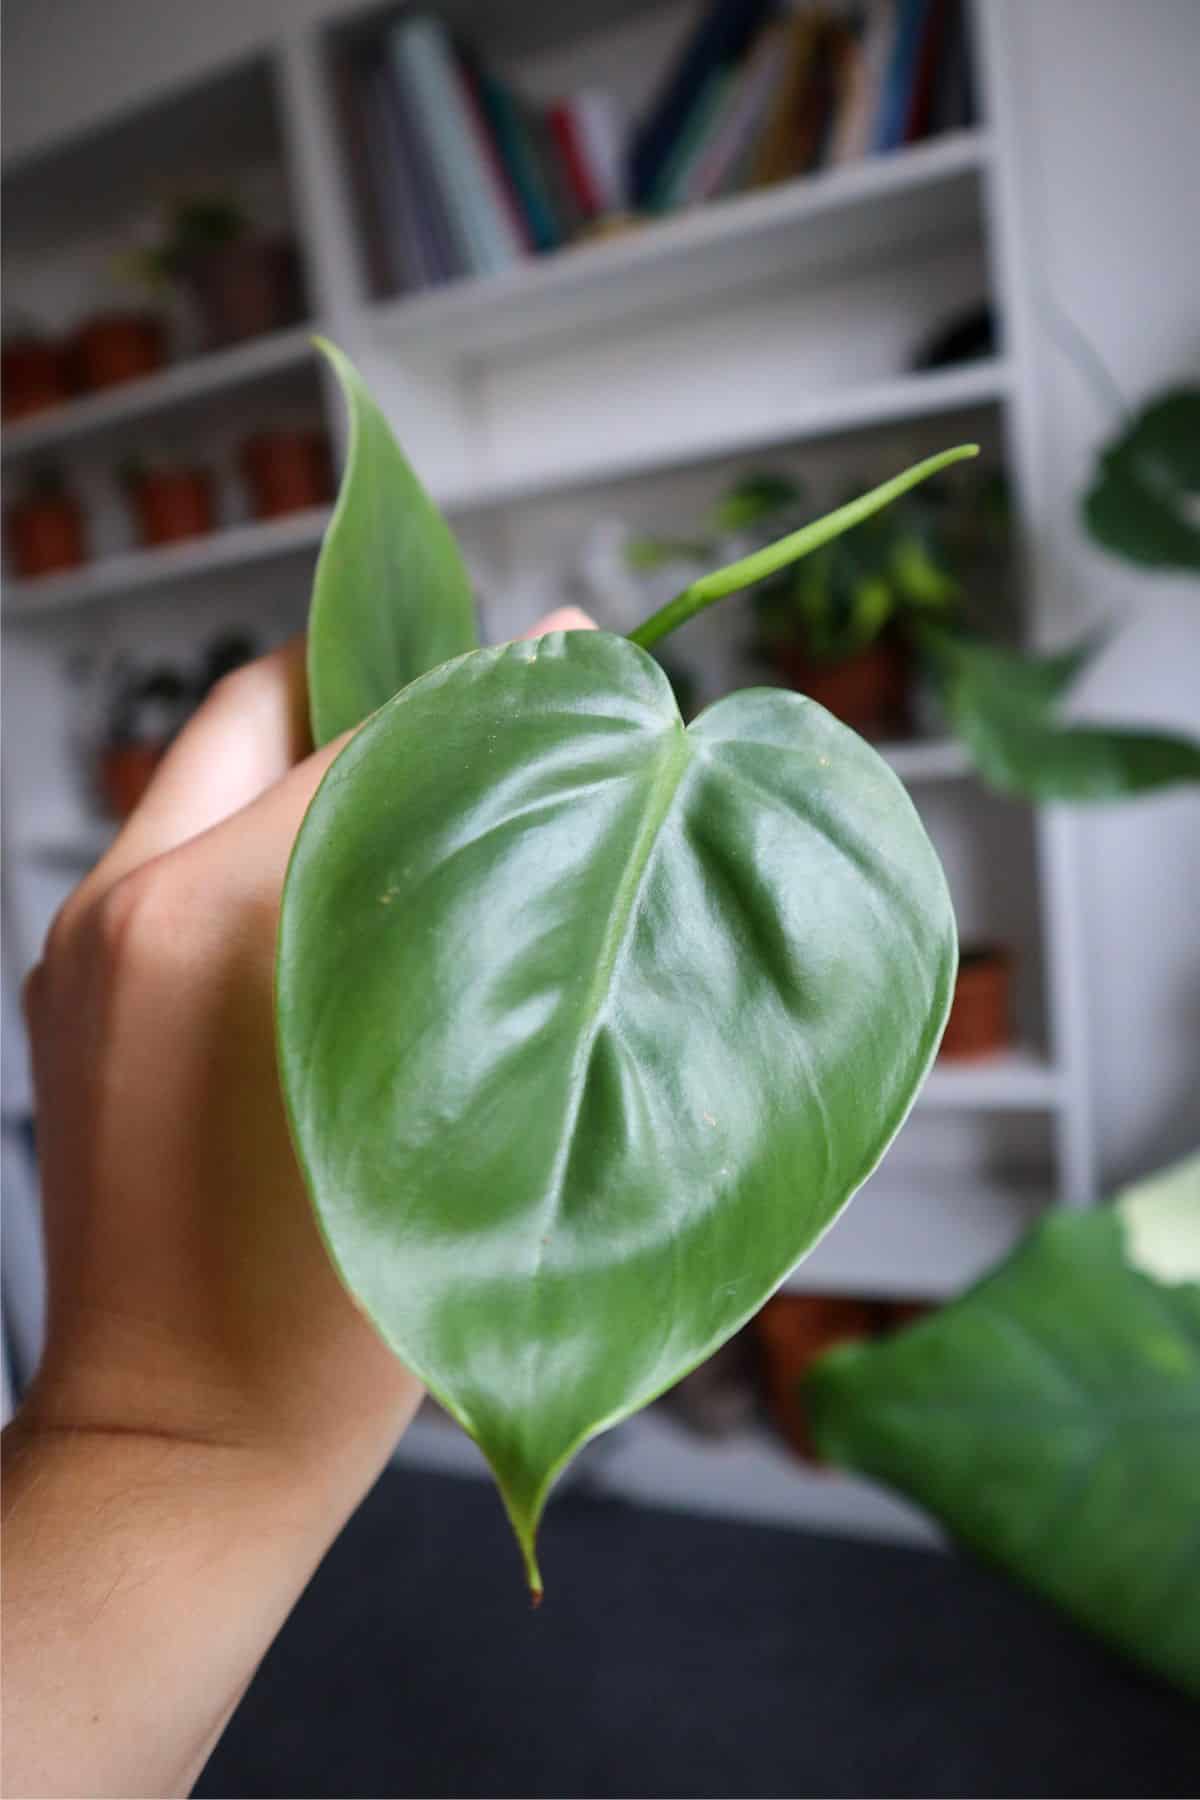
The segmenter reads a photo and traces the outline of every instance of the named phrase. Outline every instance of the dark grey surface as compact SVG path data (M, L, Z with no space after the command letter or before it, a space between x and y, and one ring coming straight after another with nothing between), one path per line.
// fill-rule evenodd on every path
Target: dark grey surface
M496 1498L482 1483L390 1470L329 1556L259 1674L196 1790L201 1796L647 1796L1180 1796L1200 1793L1200 1710L1127 1666L995 1573L934 1553L650 1511L570 1494L552 1504L542 1540L547 1603L532 1615Z

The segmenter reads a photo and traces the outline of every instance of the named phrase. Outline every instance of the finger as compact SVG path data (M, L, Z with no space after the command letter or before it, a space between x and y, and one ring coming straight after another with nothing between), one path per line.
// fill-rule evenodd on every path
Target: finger
M169 851L235 814L279 780L311 747L308 728L304 638L299 636L269 655L240 667L217 685L168 750L145 795L87 882L93 892L102 890L142 863Z
M553 631L597 630L596 622L585 612L577 606L566 606L554 610L520 635L521 640L533 639Z

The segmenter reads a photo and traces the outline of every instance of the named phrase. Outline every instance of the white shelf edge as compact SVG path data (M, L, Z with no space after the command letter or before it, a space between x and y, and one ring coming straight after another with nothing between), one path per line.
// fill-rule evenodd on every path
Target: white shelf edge
M98 560L68 574L23 582L7 581L3 615L5 621L33 622L66 609L119 599L131 592L313 547L322 539L332 509L321 507L275 520L257 521L224 528L202 537L158 549L132 551Z
M573 244L547 255L532 256L512 268L491 275L462 278L413 295L391 297L366 307L364 316L381 340L416 341L431 334L443 340L460 320L463 324L493 308L561 294L564 298L600 279L609 280L709 245L727 244L787 225L799 225L823 214L841 212L982 169L991 154L990 137L982 128L971 128L846 166L710 202L597 241Z
M727 456L756 452L781 444L797 444L1004 401L1011 390L1011 368L1003 357L990 357L945 370L910 372L884 380L835 389L800 401L790 415L777 411L767 431L742 431L691 442L683 452L656 449L633 457L599 457L572 467L557 466L519 476L435 490L434 497L450 516L461 516L664 469L681 468Z
M314 354L311 338L315 325L290 328L222 350L199 354L181 361L153 375L125 383L6 426L0 434L0 453L6 461L35 455L132 420L139 419L304 362Z
M1061 1071L1034 1051L1019 1048L969 1061L937 1060L918 1096L917 1105L983 1110L1053 1110L1063 1103L1065 1091Z
M673 1421L653 1406L602 1437L584 1451L588 1490L677 1511L779 1526L895 1540L932 1546L944 1542L935 1525L915 1508L863 1479L806 1466L762 1426L748 1427L727 1438L704 1438ZM409 1427L392 1456L396 1464L475 1479L490 1479L490 1471L475 1444L455 1425L418 1417Z

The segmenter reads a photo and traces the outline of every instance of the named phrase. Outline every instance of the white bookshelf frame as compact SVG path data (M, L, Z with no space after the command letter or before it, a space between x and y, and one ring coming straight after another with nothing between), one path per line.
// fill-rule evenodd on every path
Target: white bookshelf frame
M1033 292L1008 35L1000 0L972 4L984 127L861 165L715 205L616 240L561 252L505 274L406 299L374 302L365 295L326 70L327 29L345 22L346 0L314 0L254 49L270 64L317 323L362 361L399 425L428 414L435 493L455 515L482 521L556 492L693 461L840 436L985 407L996 411L1006 444L1026 550L1029 635L1042 640L1053 611L1035 553L1043 478L1035 406L1031 311ZM727 432L696 435L680 458L645 449L634 434L532 473L496 467L477 383L480 362L625 321L633 334L700 283L734 318L748 293L785 275L800 286L935 248L976 216L1006 329L1001 352L987 361L924 375L901 374L832 384ZM1036 870L1049 1056L1019 1051L982 1065L935 1068L920 1101L921 1112L1037 1115L1051 1123L1055 1162L1046 1191L978 1185L967 1195L907 1176L867 1191L796 1275L793 1285L911 1295L951 1293L1005 1250L1041 1204L1087 1204L1096 1192L1073 829L1065 813L1046 809L1036 817ZM868 1485L806 1475L799 1465L753 1435L730 1445L696 1445L654 1416L628 1431L605 1466L615 1488L663 1502L929 1540L917 1517ZM314 554L328 516L324 511L264 525L241 525L179 548L117 556L43 583L6 583L4 634L27 657L52 654L58 623L124 597L186 583L172 603L183 608L233 570ZM304 364L310 356L308 327L177 365L155 377L8 428L0 440L6 466L135 427ZM5 907L22 945L37 939L25 878L53 863L69 877L104 841L66 818L14 836L5 822ZM961 746L933 740L886 752L910 786L972 780ZM405 1442L405 1458L464 1468L472 1457L443 1432L420 1425ZM329 428L342 432L341 411L325 379ZM921 1237L937 1249L913 1255Z

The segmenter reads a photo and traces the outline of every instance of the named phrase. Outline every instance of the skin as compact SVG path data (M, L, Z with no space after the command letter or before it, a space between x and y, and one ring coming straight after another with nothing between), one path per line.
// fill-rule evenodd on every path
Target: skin
M4 1438L4 1793L11 1797L187 1793L274 1636L326 1550L386 1463L422 1392L356 1309L326 1259L289 1144L275 1068L271 985L279 898L291 846L310 799L342 742L312 754L307 734L303 646L296 643L222 681L173 746L143 801L108 853L59 913L25 993L36 1089L49 1282L48 1345L34 1386ZM589 627L577 609L563 609L529 632Z

